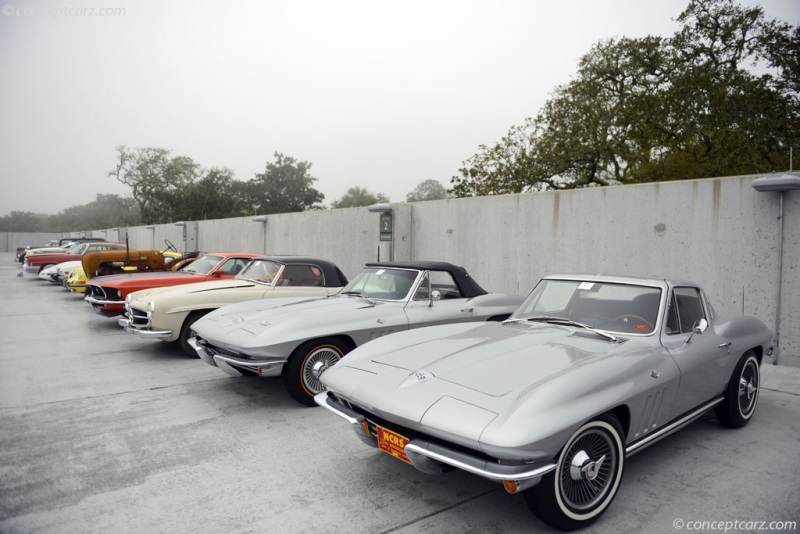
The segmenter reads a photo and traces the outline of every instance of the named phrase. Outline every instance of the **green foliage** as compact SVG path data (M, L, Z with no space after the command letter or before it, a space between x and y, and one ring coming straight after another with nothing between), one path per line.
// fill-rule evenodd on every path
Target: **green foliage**
M381 193L373 193L364 188L355 186L348 189L346 193L338 200L332 201L331 208L339 208L362 207L368 206L377 203L389 202L388 197Z
M683 26L672 38L648 37L634 39L624 38L599 42L581 59L575 80L557 89L538 115L513 128L496 145L479 147L479 152L464 162L451 184L455 197L696 178L779 171L789 168L789 148L800 142L800 68L800 28L765 19L761 8L743 8L729 0L692 0L677 20Z
M257 207L258 213L266 214L296 212L319 207L319 203L324 199L324 195L311 186L318 180L309 174L311 164L307 162L299 162L295 159L276 152L274 156L275 162L267 164L264 173L256 174L254 179L248 184L246 201Z
M407 194L406 202L412 202L447 199L448 195L446 188L438 181L433 179L429 179L421 182L416 186L414 190Z
M98 194L95 200L83 205L79 205L68 208L55 215L46 215L15 211L6 216L0 218L0 231L39 232L64 232L81 230L131 226L139 224L138 209L133 199L125 198L112 194L107 195Z
M12 211L4 216L0 217L0 231L9 232L42 232L51 231L48 221L48 215L38 214L32 212Z
M226 168L201 169L191 158L183 156L172 157L169 150L161 148L145 148L129 149L121 145L117 150L117 166L108 175L129 186L144 225L185 220L200 220L243 216L255 213L267 214L299 211L316 208L325 196L311 186L317 180L309 175L310 163L299 161L275 152L275 162L267 163L265 171L247 182L237 181L231 170Z

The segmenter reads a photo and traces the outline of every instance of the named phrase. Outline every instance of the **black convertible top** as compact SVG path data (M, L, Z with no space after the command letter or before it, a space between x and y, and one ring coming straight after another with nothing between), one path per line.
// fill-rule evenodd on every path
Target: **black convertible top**
M380 267L401 268L422 270L445 271L449 272L465 297L470 298L489 293L481 287L467 272L465 268L445 262L427 261L397 261L394 262L367 263L366 267Z
M310 265L319 267L323 274L325 287L344 287L348 282L347 278L337 265L330 261L321 258L301 256L277 255L266 255L253 258L253 260L267 260L286 265Z

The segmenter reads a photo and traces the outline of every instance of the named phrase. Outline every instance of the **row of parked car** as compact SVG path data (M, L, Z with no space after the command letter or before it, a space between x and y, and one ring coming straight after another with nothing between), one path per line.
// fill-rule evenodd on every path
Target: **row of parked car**
M761 360L772 353L773 333L753 316L720 320L703 289L690 282L653 278L592 275L558 275L543 277L527 297L487 292L461 266L433 261L369 263L351 280L331 261L315 257L258 255L243 253L205 253L163 260L161 271L142 259L153 251L87 250L80 257L85 283L63 281L70 290L85 292L85 300L102 317L115 317L125 330L142 338L178 343L186 353L233 376L254 375L280 378L293 399L308 406L320 405L346 420L360 439L425 472L436 473L458 468L500 483L511 493L522 493L531 510L546 523L561 530L573 530L597 521L616 495L627 458L713 409L724 425L741 428L752 418L758 400ZM64 274L42 277L57 282Z

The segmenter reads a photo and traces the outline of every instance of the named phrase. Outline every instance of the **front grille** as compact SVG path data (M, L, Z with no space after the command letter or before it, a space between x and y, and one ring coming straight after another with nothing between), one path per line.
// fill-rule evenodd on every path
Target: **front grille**
M149 318L147 312L130 307L132 308L129 308L128 317L132 325L141 327L145 327L149 325Z

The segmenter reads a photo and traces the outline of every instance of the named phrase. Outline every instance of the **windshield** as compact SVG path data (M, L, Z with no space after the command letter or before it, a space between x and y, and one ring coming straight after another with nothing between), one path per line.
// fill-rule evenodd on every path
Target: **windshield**
M86 249L88 245L84 243L79 243L81 244L77 244L71 248L67 251L71 254L82 254Z
M244 279L265 284L272 284L281 269L281 265L273 261L256 259L250 262L234 279Z
M363 270L349 283L342 290L339 294L358 294L365 297L387 300L406 300L420 271L411 270L370 267Z
M655 330L661 296L661 289L654 287L590 281L558 280L542 280L509 320L536 320L571 321L609 332L635 334L649 334Z
M224 259L220 256L208 255L203 255L179 270L182 272L197 274L208 274Z

